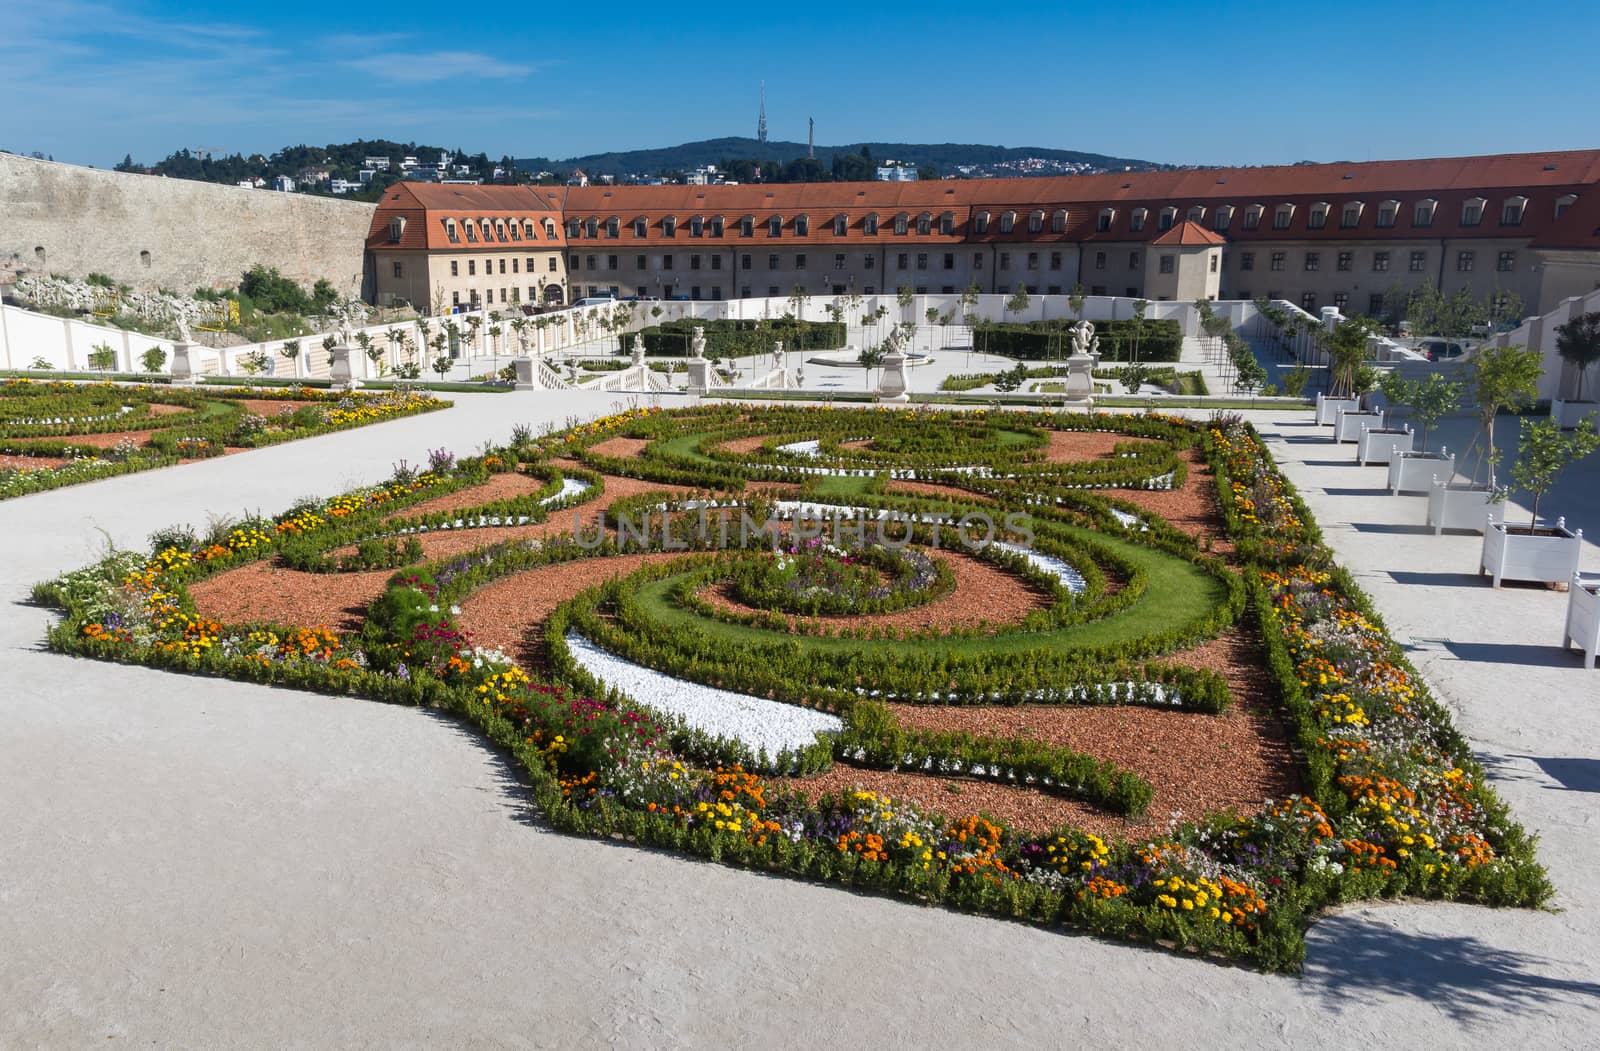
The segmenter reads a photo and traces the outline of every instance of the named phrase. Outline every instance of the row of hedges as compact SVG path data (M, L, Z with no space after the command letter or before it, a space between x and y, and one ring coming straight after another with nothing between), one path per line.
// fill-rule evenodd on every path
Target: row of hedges
M834 322L802 322L783 319L772 321L749 319L721 320L679 319L643 329L639 333L624 335L621 341L624 353L632 353L635 339L643 339L646 356L688 356L694 328L704 327L706 343L705 358L747 357L771 353L773 343L781 339L787 349L801 351L829 350L844 347L846 325Z
M1142 362L1175 362L1179 360L1183 338L1180 326L1176 320L1145 320L1140 329L1132 319L1094 322L1095 335L1100 339L1101 361L1132 361L1137 344L1137 359ZM977 344L984 352L1027 360L1057 358L1070 351L1070 338L1062 322L1034 323L987 323L979 325L976 334Z

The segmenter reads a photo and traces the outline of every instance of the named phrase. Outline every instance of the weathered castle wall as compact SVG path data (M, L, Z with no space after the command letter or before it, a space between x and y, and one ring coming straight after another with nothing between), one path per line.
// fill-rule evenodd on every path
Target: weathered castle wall
M364 242L374 208L371 204L99 170L0 153L0 268L81 276L96 271L136 287L163 287L186 293L197 287L232 287L254 263L272 266L305 285L326 277L345 295L362 293Z

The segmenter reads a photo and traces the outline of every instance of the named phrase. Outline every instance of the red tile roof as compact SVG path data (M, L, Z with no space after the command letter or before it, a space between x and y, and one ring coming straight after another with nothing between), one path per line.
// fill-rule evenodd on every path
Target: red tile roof
M1163 233L1151 243L1156 246L1191 246L1226 245L1226 239L1214 232L1206 229L1195 222L1185 220Z

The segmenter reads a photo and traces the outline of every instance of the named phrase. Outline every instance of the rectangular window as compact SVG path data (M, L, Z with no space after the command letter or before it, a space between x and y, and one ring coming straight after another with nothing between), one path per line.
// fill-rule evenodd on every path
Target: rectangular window
M712 300L720 301L722 298L722 289L720 285L711 287L711 296Z
M745 285L740 287L740 291L739 292L740 298L752 298L752 293L751 286Z
M1292 209L1280 208L1275 211L1274 220L1272 226L1273 230L1284 230L1289 228L1292 217Z
M453 277L459 276L459 265L457 260L450 260L450 275Z
M641 271L647 269L648 259L646 255L641 254L636 256L636 262L635 269Z
M460 291L452 291L451 295L452 297L452 305L457 307L460 303Z
M846 257L844 253L834 253L834 268L837 270L844 270L846 267Z
M1343 314L1348 306L1349 296L1348 292L1335 292L1333 295L1333 306Z
M809 219L805 216L800 216L795 219L794 224L795 232L797 236L808 236L809 232Z
M1353 268L1353 252L1347 251L1339 251L1336 256L1336 269L1340 272L1350 272Z
M548 256L548 264L547 269L551 272L556 272L558 269L558 261L555 255Z
M1312 272L1320 271L1320 252L1307 252L1304 261L1304 267L1305 271Z
M1090 289L1090 294L1093 296L1106 296L1106 286L1102 285L1093 285Z
M973 270L982 270L984 267L984 256L980 251L979 253L974 253Z
M876 215L869 215L864 219L863 228L864 234L868 236L876 236L878 229L878 220Z
M469 222L464 224L468 243L477 243L478 239L476 229L476 224Z
M597 257L594 255L587 255L585 258L586 269L593 271L597 270Z
M1009 252L1000 252L998 265L1000 269L1005 270L1010 269L1010 259Z
M1140 258L1139 253L1135 251L1136 252L1130 252L1128 265L1130 269L1137 269L1140 265Z
M741 254L740 268L747 271L752 269L752 256L748 253Z
M949 236L953 235L954 222L953 215L949 213L944 213L940 219L940 235Z
M1409 255L1408 268L1410 272L1423 272L1426 267L1427 252L1423 251L1411 251Z
M1457 272L1470 272L1474 270L1475 266L1475 251L1459 251L1456 266Z
M697 301L702 298L701 291L701 286L696 285L691 287L691 299Z
M1497 272L1512 272L1515 268L1515 259L1516 253L1513 251L1500 251L1497 256L1496 267Z
M1383 292L1369 294L1369 301L1367 315L1373 317L1381 317L1384 312L1384 307L1385 297Z
M635 295L640 299L643 299L647 297L648 293L647 287L643 286L637 286Z
M530 303L537 303L537 287L533 285L529 285L527 291L527 301Z
M929 257L928 253L917 253L916 262L916 268L919 270L927 270Z
M1062 267L1062 252L1052 252L1050 255L1049 269L1053 271L1059 271Z
M1131 213L1130 222L1130 230L1133 232L1139 232L1143 230L1145 223L1146 214L1143 209L1139 209Z
M1168 254L1164 254L1159 257L1159 271L1163 274L1170 274L1175 272L1175 256Z
M1026 268L1029 270L1037 270L1039 262L1039 255L1036 251L1027 253Z
M775 253L773 253L768 255L768 271L779 270L779 256Z
M1258 228L1261 216L1261 211L1257 208L1251 208L1246 210L1244 221L1244 230L1254 230Z
M1373 272L1387 272L1390 267L1390 251L1375 251L1373 259Z
M1097 270L1105 270L1107 266L1107 253L1103 251L1099 251L1095 253L1094 268Z
M779 287L776 285L770 285L767 293L768 297L775 297L779 295Z
M476 272L476 260L470 259L468 261L468 276L475 276Z
M741 237L748 238L753 236L753 218L748 216L741 219L740 224L740 231Z
M1273 271L1284 271L1286 263L1286 253L1280 251L1276 252L1272 252L1270 258L1270 269Z
M1209 255L1209 271L1212 273L1218 273L1219 269L1220 255L1213 253Z
M1317 308L1317 296L1315 292L1309 292L1302 293L1301 302L1302 309L1309 313L1314 313Z
M403 275L403 265L401 261L395 261L393 264L393 278L401 278Z
M909 268L909 253L897 253L897 269L904 271Z
M721 258L720 254L715 254L710 257L711 267L712 270L721 270Z
M514 275L519 272L519 266L520 260L514 256L511 260L511 271Z
M955 269L955 257L954 253L944 253L943 258L943 269L949 271Z
M1103 211L1098 215L1096 228L1097 232L1109 232L1112 221L1112 213Z
M797 254L795 258L795 269L803 271L803 270L807 269L807 256L804 254Z
M612 271L619 270L619 257L614 254L607 256L607 269Z
M690 257L690 270L697 270L701 269L701 256L698 254L692 254Z

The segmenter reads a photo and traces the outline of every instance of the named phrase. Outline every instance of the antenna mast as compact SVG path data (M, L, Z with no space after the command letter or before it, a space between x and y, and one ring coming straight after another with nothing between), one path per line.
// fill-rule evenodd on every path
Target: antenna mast
M764 79L760 88L760 106L758 122L758 141L764 152L768 139L767 121L764 102L765 102Z

